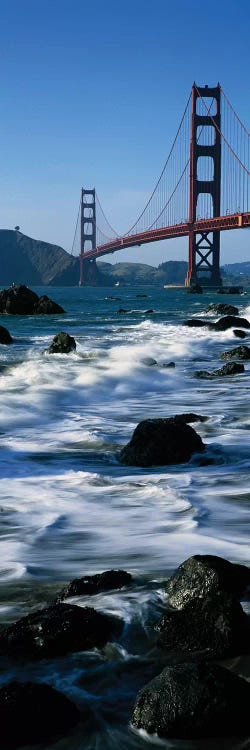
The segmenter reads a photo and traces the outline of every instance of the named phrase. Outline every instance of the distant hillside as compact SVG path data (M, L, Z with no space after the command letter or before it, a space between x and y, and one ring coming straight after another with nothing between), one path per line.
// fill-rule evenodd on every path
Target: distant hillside
M56 286L77 286L79 281L79 260L72 256L59 246L33 239L15 230L0 230L0 287L9 286L12 282L23 283L33 286L51 285ZM142 263L119 263L113 264L100 260L96 264L86 263L84 269L85 284L100 286L114 286L118 281L121 285L130 286L134 285L141 286L153 285L160 287L170 284L184 284L187 268L187 262L169 260L156 267ZM226 264L221 270L224 282L228 284L233 283L250 284L250 262Z

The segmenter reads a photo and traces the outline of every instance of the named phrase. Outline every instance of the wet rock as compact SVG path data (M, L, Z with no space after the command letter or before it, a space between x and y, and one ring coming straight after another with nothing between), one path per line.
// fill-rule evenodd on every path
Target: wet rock
M219 369L214 371L213 374L214 376L218 376L220 377L234 375L244 372L244 365L237 362L231 362L224 365L220 368Z
M65 696L47 684L27 682L23 683L14 681L0 688L1 743L3 748L17 748L25 745L34 744L57 737L64 736L73 727L77 724L80 718L80 713L71 701ZM86 712L83 718L88 718Z
M50 354L51 353L68 353L76 349L76 343L74 337L70 336L69 334L64 332L60 332L54 336L53 340L48 350Z
M121 450L119 459L122 464L144 466L177 464L189 461L193 453L204 451L204 445L200 437L193 428L186 424L176 422L174 418L160 418L145 420L139 423L134 432L131 441Z
M210 321L206 321L201 319L191 318L193 319L188 319L183 322L183 325L191 327L203 327L208 325Z
M79 607L74 605L59 604L34 612L24 617L7 627L0 635L0 654L18 658L28 657L38 659L60 656L70 652L80 651L102 646L111 638L112 634L121 628L121 621L115 617L100 613L89 607Z
M131 310L129 309L119 308L117 312L119 313L117 314L123 314L131 312Z
M217 291L222 294L241 294L243 290L243 287L241 286L233 286L229 287L220 287Z
M171 737L187 739L226 736L230 737L248 735L250 730L249 708L250 694L250 685L243 679L220 666L203 662L199 664L193 662L164 668L163 672L142 688L138 695L132 717L132 722L135 727L144 729L151 734L156 732L161 737Z
M239 311L237 307L229 304L218 303L211 303L206 310L206 312L213 312L220 315L238 315Z
M149 309L145 311L145 314L149 314L154 313L154 310L153 309Z
M167 368L175 368L176 364L175 366L175 362L171 361L167 363L163 363L162 366L162 367Z
M144 357L141 361L144 365L149 366L154 366L158 364L156 360L154 358L148 357Z
M241 339L246 338L247 334L243 331L239 329L234 329L233 332L236 337L241 338Z
M191 294L197 293L201 294L203 291L202 287L198 284L193 284L187 289L188 293L193 293Z
M181 422L183 422L187 424L199 421L203 422L207 421L208 417L207 416L199 415L195 413L182 413L184 414L175 415L174 419L176 423Z
M39 299L34 308L34 314L59 314L64 313L64 311L62 307L58 304L49 298L48 297L47 295L42 295Z
M196 377L203 379L211 380L215 377L214 373L208 371L202 370L200 371L195 371L195 373L194 373Z
M169 602L172 607L181 608L194 598L204 598L209 594L215 593L219 591L224 591L232 594L240 598L250 584L250 570L247 566L235 564L221 557L212 555L196 555L189 558L182 563L174 574L169 580L166 587L166 591L169 597Z
M0 326L0 343L3 344L7 345L13 343L13 339L8 330L4 326Z
M88 575L81 578L75 579L66 586L59 594L57 600L58 602L69 597L84 595L93 595L114 589L120 589L130 584L132 580L131 574L121 570L109 570L100 574L92 575Z
M161 648L180 651L204 652L213 658L224 658L249 651L250 637L249 621L238 600L229 593L222 591L211 593L203 599L199 598L193 599L187 603L183 609L167 611L155 628L159 634L158 644Z
M248 346L244 345L240 345L240 346L234 348L230 350L228 350L221 354L221 359L234 359L234 358L242 360L249 360L250 358L250 349Z
M64 312L63 308L55 303L46 296L39 298L37 294L24 285L14 285L7 289L0 291L0 312L3 313L15 315L24 315L62 313Z
M231 315L227 315L227 316L220 318L217 322L209 324L209 328L212 330L219 331L223 331L235 326L248 329L250 328L250 323L244 318L238 317Z

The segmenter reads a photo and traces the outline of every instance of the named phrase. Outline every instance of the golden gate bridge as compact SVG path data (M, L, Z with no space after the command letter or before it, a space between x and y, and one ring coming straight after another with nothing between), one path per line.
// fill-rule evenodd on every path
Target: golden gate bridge
M185 285L189 286L201 282L205 286L220 286L220 231L250 227L250 134L219 84L215 87L199 87L194 83L175 137L159 178L145 206L138 217L125 234L121 235L111 226L103 210L95 189L82 189L72 251L80 257L80 286L84 283L86 263L95 264L96 259L119 250L171 238L187 236L189 245L188 268Z

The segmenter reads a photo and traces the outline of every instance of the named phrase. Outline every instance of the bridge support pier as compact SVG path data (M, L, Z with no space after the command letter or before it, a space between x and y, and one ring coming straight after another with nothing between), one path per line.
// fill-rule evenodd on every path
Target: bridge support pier
M190 152L190 186L189 209L189 253L188 270L185 282L185 286L197 284L210 287L221 287L220 266L220 231L211 232L203 231L196 232L194 226L197 219L197 205L198 197L202 194L210 194L212 201L212 217L220 216L221 163L220 109L221 90L219 84L216 88L204 87L198 87L194 84L192 88L192 106ZM198 159L203 160L208 157L213 160L213 179L198 180L197 172ZM203 100L212 99L216 102L216 113L211 115L207 112L201 115L197 111L197 102L199 98ZM207 127L207 136L202 137Z
M80 253L79 257L80 263L80 270L79 287L85 284L84 276L84 253L88 250L93 250L96 246L96 206L95 189L87 190L82 188L81 193L80 223L80 231L81 235L80 240Z

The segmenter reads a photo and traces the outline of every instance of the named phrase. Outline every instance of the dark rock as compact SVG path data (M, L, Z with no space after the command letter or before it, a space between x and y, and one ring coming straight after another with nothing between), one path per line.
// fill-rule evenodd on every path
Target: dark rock
M206 310L206 312L213 312L220 315L238 315L239 311L237 307L232 305L220 303L211 303Z
M228 363L224 365L220 368L219 369L214 371L213 374L214 376L218 376L220 377L234 375L244 372L244 365L237 362L228 362Z
M58 604L42 610L34 612L24 617L7 627L0 635L0 653L12 657L22 658L27 656L32 658L39 659L60 656L70 652L80 651L103 646L110 638L116 629L120 630L121 622L118 618L96 612L93 608L87 607L83 608L74 605Z
M29 289L24 285L13 285L11 288L0 291L0 312L3 313L15 315L23 315L63 313L64 311L62 307L49 299L46 295L40 298L36 293Z
M154 313L154 310L153 309L149 309L147 310L146 310L144 314L149 314Z
M192 285L187 289L188 293L193 293L191 294L198 293L202 293L203 291L202 287L198 284L193 284L195 285Z
M128 309L119 308L117 312L120 314L123 314L131 312L131 311L132 310Z
M172 607L181 608L194 598L203 598L210 594L220 591L224 591L232 594L240 598L250 584L250 569L245 566L232 563L218 556L210 555L195 555L184 561L167 583L166 590L169 596L169 602Z
M145 298L149 295L145 294L137 294L136 297L139 298Z
M147 366L153 366L157 365L157 361L153 358L149 357L145 357L140 361Z
M243 331L239 329L234 329L233 332L235 336L242 339L246 338L247 334Z
M210 323L207 321L205 321L201 319L191 318L193 319L188 319L184 321L183 325L191 327L203 327L208 325Z
M61 332L54 336L53 340L48 350L50 354L51 353L68 353L76 349L76 343L74 337L72 337L67 333Z
M28 682L24 683L13 681L0 688L1 743L2 748L17 748L24 745L34 744L64 735L80 720L80 713L74 705L67 697L50 686L45 684ZM84 718L87 718L86 712Z
M168 363L164 363L163 362L162 367L167 368L175 368L176 364L175 366L175 362L171 361Z
M234 348L230 350L228 350L221 354L221 358L224 359L234 359L234 358L242 360L249 360L250 358L250 349L249 347L244 345L240 345L240 346Z
M90 576L88 575L78 579L75 579L66 586L59 594L57 600L58 602L69 597L84 595L93 595L114 589L119 589L130 584L132 579L131 574L121 570L110 570L102 573Z
M250 328L250 323L244 318L237 317L232 315L227 315L227 316L220 318L217 322L208 324L211 330L222 331L226 330L232 327L237 326L248 329Z
M199 598L193 599L187 603L183 609L167 611L155 628L159 633L158 646L165 649L197 652L204 651L213 658L224 658L242 653L249 647L250 639L250 632L248 619L238 600L229 593L222 591L211 593L203 599Z
M199 421L203 422L207 421L208 417L207 416L199 415L195 413L182 413L184 414L175 415L174 419L176 423L183 422L187 424Z
M161 737L171 737L187 739L226 736L230 737L248 735L250 730L249 708L250 694L250 686L247 681L218 665L202 663L198 664L193 662L164 668L163 672L142 688L138 695L132 717L132 722L135 727L144 729L151 734L156 732Z
M164 465L187 462L190 459L193 453L204 451L204 445L200 437L193 428L186 424L176 422L174 418L159 418L145 420L138 424L133 434L131 441L121 450L119 460L124 464L141 466Z
M46 296L48 295L44 295L39 298L39 299L34 308L34 314L59 314L64 313L64 309L58 304Z
M0 343L3 344L7 345L11 343L13 343L13 339L8 330L4 326L0 326Z
M208 371L202 370L200 371L195 371L195 373L194 373L196 377L209 380L212 380L215 376L214 374Z

